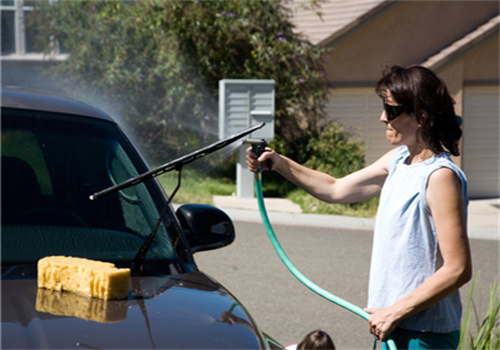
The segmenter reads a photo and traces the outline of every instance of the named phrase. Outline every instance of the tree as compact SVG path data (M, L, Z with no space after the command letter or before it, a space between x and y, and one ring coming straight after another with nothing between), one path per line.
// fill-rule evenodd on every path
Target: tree
M317 132L316 121L324 117L324 104L328 86L326 76L322 66L324 52L294 33L290 19L293 13L280 1L171 1L150 0L146 1L61 1L49 4L41 1L32 19L39 29L39 43L47 54L57 46L66 48L70 58L65 62L54 65L55 74L66 78L68 92L75 93L83 90L115 106L127 124L131 127L152 163L160 163L214 141L217 133L218 80L223 79L274 79L276 83L276 141L274 147L283 153L300 158L300 140Z

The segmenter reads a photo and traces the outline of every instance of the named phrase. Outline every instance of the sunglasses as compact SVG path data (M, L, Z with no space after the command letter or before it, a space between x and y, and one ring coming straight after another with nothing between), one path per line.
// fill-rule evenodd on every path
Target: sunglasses
M390 105L383 101L383 105L385 112L386 112L388 121L391 121L395 119L402 114L406 112L411 113L411 110L406 107L397 105Z

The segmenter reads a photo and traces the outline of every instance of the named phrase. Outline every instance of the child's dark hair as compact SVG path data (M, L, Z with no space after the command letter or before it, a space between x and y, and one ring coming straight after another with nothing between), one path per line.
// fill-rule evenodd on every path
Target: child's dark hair
M407 68L396 66L392 66L384 72L376 87L377 94L383 98L390 92L396 103L412 110L418 122L421 126L422 136L430 143L432 151L437 154L445 148L453 155L460 155L458 146L462 133L459 122L454 109L454 101L450 95L444 82L433 72L429 69L421 66L411 66Z
M306 335L302 341L297 345L297 350L301 350L324 349L331 349L335 350L335 346L332 340L329 335L325 332L320 330L315 330Z

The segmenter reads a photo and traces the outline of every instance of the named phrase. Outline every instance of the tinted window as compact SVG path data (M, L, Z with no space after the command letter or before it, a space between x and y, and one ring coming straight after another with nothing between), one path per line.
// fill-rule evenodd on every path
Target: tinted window
M9 262L35 261L44 256L53 255L67 255L112 261L131 261L146 237L152 231L160 212L151 195L153 184L140 184L92 201L90 195L135 176L144 171L136 155L129 147L114 124L104 121L88 118L2 109L2 261ZM150 259L178 260L165 228L162 224L148 255ZM167 217L164 222L167 226L173 223Z
M2 31L1 40L1 54L3 55L15 53L16 48L15 45L15 30L14 32L15 24L15 10L1 10L1 27Z

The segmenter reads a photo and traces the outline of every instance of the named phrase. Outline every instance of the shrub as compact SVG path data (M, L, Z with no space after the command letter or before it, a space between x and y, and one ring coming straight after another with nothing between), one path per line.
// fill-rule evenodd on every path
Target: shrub
M305 155L308 159L303 165L329 174L335 177L341 177L360 169L364 166L364 157L365 149L364 142L353 135L346 127L335 122L331 122L320 128L317 137L311 137L306 147Z
M38 32L37 38L44 52L49 54L57 47L65 47L70 59L53 65L53 75L63 77L68 94L82 96L80 89L91 95L93 101L98 98L115 109L130 128L152 164L159 164L216 141L218 128L218 81L222 79L272 79L276 81L275 118L275 130L283 142L280 147L287 150L295 148L294 141L308 130L315 128L316 120L324 116L324 104L328 90L328 83L323 67L324 49L313 45L294 31L290 19L293 14L284 1L176 1L150 0L146 1L87 0L79 1L36 2L36 10L29 15ZM314 8L316 1L312 0L309 5Z

